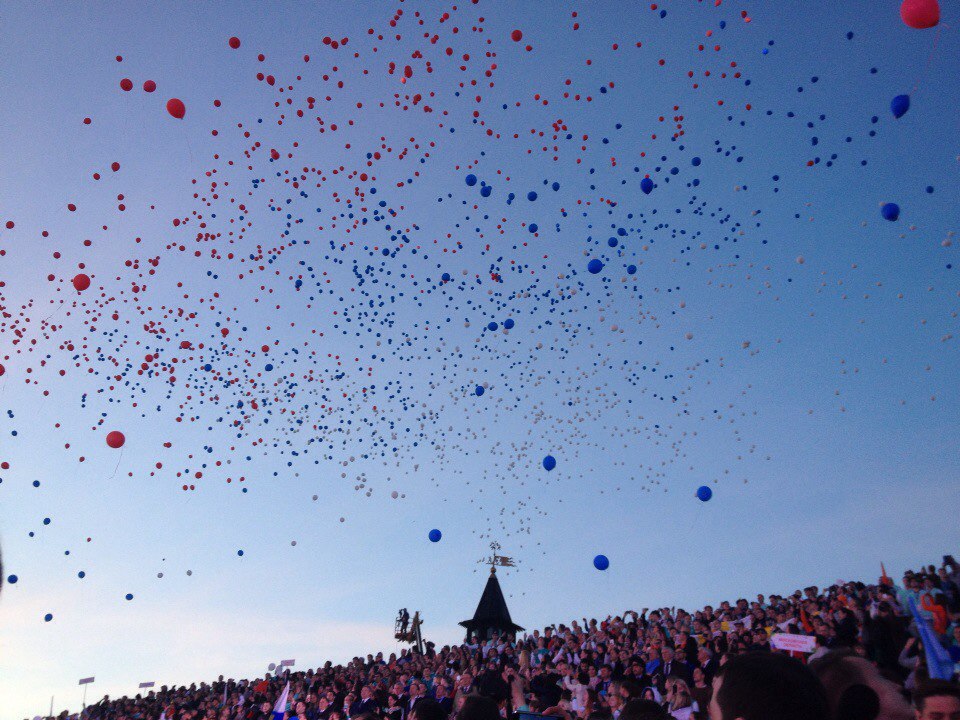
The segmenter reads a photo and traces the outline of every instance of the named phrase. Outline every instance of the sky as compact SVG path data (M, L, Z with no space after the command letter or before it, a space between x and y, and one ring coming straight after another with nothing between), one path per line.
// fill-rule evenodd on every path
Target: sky
M399 607L422 611L426 639L455 643L482 590L492 540L518 563L499 574L515 622L528 628L646 607L702 605L845 579L875 580L882 561L892 575L958 550L958 484L957 225L958 36L954 28L908 29L893 2L849 2L830 7L758 2L511 4L479 3L165 3L11 3L0 19L0 140L6 151L0 174L0 529L6 580L0 600L0 720L80 707L79 677L95 676L87 699L134 693L140 681L174 684L263 675L269 662L295 657L299 668L397 648L391 625ZM906 92L911 109L894 119L890 100ZM172 97L187 107L181 120L164 109ZM899 219L884 220L882 204L897 203ZM126 437L121 449L105 443L113 429Z

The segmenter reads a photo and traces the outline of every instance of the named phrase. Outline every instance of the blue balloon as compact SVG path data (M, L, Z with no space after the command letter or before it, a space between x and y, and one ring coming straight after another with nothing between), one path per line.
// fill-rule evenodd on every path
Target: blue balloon
M493 331L495 331L499 328L498 323L491 321L488 325L488 330Z
M18 575L12 574L8 576L7 581L9 584L13 584L17 583L18 579Z
M881 214L884 219L892 222L898 220L900 212L899 206L895 203L885 203L881 209Z
M553 470L556 466L556 461L554 457L550 455L544 457L542 463L544 468L548 471Z
M237 555L239 556L243 556L244 555L244 551L241 549L237 551Z
M504 328L508 329L508 330L513 328L515 326L515 322L512 318L508 318L508 319L504 321Z
M47 613L44 617L44 622L48 622L52 621L53 617L52 613Z
M691 163L694 167L700 166L702 161L700 157L696 157L692 158Z
M473 174L468 174L465 179L466 184L471 187L477 184L477 176Z
M896 119L900 118L910 109L910 100L909 95L904 94L895 96L891 102L890 107L892 113Z
M536 200L538 196L536 192L534 191L530 191L527 195L527 199L530 201L534 201Z
M594 259L589 262L587 267L588 271L592 274L596 274L602 271L604 266L602 262L598 259Z
M485 391L483 387L479 385L477 385L475 389L475 395L479 397L483 395Z
M480 193L482 197L489 197L492 192L492 186L488 185L484 185L481 189Z
M640 185L641 189L644 194L649 194L652 192L654 185L652 178L642 178Z
M431 542L435 543L440 541L442 537L442 532L438 529L433 529L429 531L428 537Z
M631 275L635 274L637 271L637 266L632 264L627 267L627 273Z
M604 555L600 554L594 558L593 562L594 566L597 570L604 571L609 568L609 559Z
M445 282L449 282L451 279L450 273L444 272L441 277L441 280Z
M128 593L125 595L125 599L128 601L132 600L134 596L133 595L132 593Z
M710 487L704 485L699 487L696 492L697 498L703 502L708 502L712 497L712 491Z

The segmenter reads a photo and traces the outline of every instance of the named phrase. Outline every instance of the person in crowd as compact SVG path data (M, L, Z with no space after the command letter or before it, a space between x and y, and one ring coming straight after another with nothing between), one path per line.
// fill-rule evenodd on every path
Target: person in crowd
M848 649L837 649L811 663L811 668L819 678L826 692L830 709L837 720L851 719L870 716L876 720L911 720L913 714L898 685L883 676L875 665Z
M929 680L921 685L914 694L914 701L916 720L960 720L960 688L956 684L941 680Z
M785 655L762 652L750 652L733 657L721 666L713 681L713 694L708 710L710 720L830 720L831 716L828 706L826 692L815 674L798 660Z

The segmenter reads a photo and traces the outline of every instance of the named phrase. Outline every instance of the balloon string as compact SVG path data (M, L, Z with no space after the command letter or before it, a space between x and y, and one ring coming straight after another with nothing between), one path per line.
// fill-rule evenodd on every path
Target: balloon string
M119 455L118 460L114 470L110 477L107 479L112 479L115 477L119 467L119 465L122 459L123 454L123 450L121 447L120 457Z
M926 76L931 66L934 55L936 52L943 26L942 23L938 28L933 43L932 47L924 67L913 88L912 93L916 93L921 83Z
M40 323L45 323L51 319L58 311L64 307L65 301L61 300L60 305L45 318Z

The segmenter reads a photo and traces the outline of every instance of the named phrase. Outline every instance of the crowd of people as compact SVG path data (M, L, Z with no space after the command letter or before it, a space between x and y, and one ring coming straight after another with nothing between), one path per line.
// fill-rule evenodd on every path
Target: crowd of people
M95 720L273 720L276 702L288 688L283 720L533 720L541 715L566 720L736 720L908 720L960 720L960 566L948 555L939 568L932 565L905 574L900 585L883 574L878 583L845 582L823 589L811 586L788 595L770 595L707 606L692 613L679 608L663 608L546 627L519 638L497 634L440 649L428 642L425 653L371 654L336 667L330 662L312 671L280 672L250 681L220 678L212 683L162 689L133 697L103 700L87 707L82 717ZM775 649L777 633L815 637L813 652ZM924 640L940 643L954 665L929 668Z

